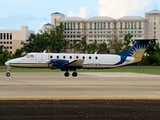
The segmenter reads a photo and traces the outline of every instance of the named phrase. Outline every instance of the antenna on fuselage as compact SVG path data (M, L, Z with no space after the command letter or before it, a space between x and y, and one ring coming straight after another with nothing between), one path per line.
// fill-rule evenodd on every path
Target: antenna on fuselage
M46 50L44 50L43 53L46 53Z

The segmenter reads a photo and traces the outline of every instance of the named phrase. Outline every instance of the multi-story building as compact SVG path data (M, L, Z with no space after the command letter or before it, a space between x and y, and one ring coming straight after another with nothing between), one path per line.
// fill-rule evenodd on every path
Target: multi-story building
M0 45L4 45L2 46L10 52L10 53L14 53L16 50L17 49L22 47L21 42L26 42L27 38L28 40L31 33L34 33L34 31L30 30L29 31L27 26L21 26L21 29L19 30L2 30L1 28L0 33Z
M71 42L75 41L73 40L80 41L83 36L86 36L87 42L87 43L91 43L95 41L95 39L98 43L107 42L113 40L121 40L123 39L125 34L130 33L133 35L133 40L136 39L149 39L154 38L158 39L159 44L160 42L160 10L155 9L149 12L145 13L145 18L144 18L140 16L125 16L119 19L115 19L107 16L99 16L93 17L87 20L79 17L65 17L65 15L57 12L51 14L51 23L48 23L43 26L44 31L45 30L50 29L58 25L62 22L64 25L64 29L65 39L71 40L69 41ZM34 32L33 30L29 30L27 26L22 26L20 30L4 30L0 29L0 45L3 45L5 49L7 49L10 53L14 53L17 49L22 47L21 42L25 42L29 37L31 33L35 33Z
M123 39L125 34L130 33L133 35L133 40L136 39L149 39L154 38L158 39L159 42L160 38L160 11L156 9L149 12L145 13L145 18L144 18L140 16L125 16L121 18L116 20L116 19L106 16L98 16L88 19L87 20L79 17L66 17L62 14L57 12L51 14L51 24L46 24L52 27L58 25L62 22L64 25L64 29L65 39L67 39L71 41L71 42L75 40L80 41L83 36L86 36L87 42L87 43L91 43L96 40L99 43L104 42L108 43L107 42L111 40L121 40ZM45 29L46 28L48 27L44 25Z

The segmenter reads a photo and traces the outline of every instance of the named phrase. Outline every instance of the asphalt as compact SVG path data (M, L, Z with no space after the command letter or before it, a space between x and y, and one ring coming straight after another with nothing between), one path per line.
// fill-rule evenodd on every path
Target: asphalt
M4 100L0 101L0 119L3 120L7 119L10 120L14 120L12 119L19 120L32 120L30 119L37 120L50 120L48 119L55 120L85 120L85 119L90 120L159 120L160 118L160 101L152 100L154 101L148 100L63 100L51 101L53 100L47 101L49 100L33 101L28 100L26 101L21 100L16 101L12 100L13 101L2 101Z

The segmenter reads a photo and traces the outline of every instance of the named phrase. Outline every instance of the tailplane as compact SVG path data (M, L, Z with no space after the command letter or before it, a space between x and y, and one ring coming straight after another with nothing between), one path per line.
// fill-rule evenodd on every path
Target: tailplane
M135 62L141 61L142 57L143 56L146 49L149 43L152 41L155 43L156 43L156 39L142 39L138 40L135 40L135 42L131 48L127 50L117 53L119 55L127 56L131 56L135 58Z

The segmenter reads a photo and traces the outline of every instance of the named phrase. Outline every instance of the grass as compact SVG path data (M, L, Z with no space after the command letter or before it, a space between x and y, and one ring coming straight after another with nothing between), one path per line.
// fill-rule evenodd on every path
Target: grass
M120 68L108 69L89 69L91 70L83 69L78 69L77 72L89 72L87 71L94 72L144 72L148 73L150 72L154 73L153 72L155 73L160 72L160 67L146 67L148 66L144 67L139 67L140 66L136 67L124 67ZM9 71L14 72L59 72L62 70L56 69L51 70L53 69L47 69L41 68L43 69L37 68L38 69L32 68L33 69L27 68L11 68L11 70ZM6 68L0 68L0 72L6 72Z

